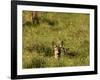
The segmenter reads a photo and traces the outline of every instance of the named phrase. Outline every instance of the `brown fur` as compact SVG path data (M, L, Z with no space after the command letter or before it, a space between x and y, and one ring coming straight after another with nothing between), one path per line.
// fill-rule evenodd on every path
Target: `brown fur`
M35 24L39 24L39 12L35 11L33 12L32 13L32 22Z
M59 43L60 44L53 42L53 50L55 59L56 59L60 58L61 54L61 51L62 45L63 44Z

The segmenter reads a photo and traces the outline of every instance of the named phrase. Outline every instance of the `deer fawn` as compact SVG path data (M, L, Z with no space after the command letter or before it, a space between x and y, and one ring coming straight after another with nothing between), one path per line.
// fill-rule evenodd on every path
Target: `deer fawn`
M61 51L63 43L64 42L58 42L60 43L55 42L57 43L53 42L53 50L55 59L59 59L61 55Z

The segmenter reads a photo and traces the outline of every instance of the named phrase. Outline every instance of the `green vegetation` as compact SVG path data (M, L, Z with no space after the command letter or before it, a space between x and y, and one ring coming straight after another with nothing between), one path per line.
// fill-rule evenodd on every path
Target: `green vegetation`
M40 23L38 24L33 24L31 21L31 17L33 17L29 14L32 12L25 11L24 13L23 11L23 24L24 22L23 29L23 52L22 56L23 68L37 68L52 67L77 66L88 66L89 64L89 28L89 14L70 13L63 13L45 12L40 12L39 15L39 19ZM64 42L64 46L65 48L69 48L69 51L67 52L74 54L75 56L68 55L64 55L63 51L59 60L56 60L54 57L54 55L52 47L52 42L54 41L62 41ZM25 17L26 16L28 17Z

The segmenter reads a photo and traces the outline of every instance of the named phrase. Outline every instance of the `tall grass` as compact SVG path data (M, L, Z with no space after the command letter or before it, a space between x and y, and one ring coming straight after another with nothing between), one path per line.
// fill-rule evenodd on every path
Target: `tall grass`
M27 22L23 25L23 57L22 55L23 68L37 68L52 67L77 66L88 66L89 64L89 29L89 14L69 13L63 13L45 12L40 12L41 17L40 18L40 24L32 24L31 20L30 19L31 15L29 14L32 12L27 11L25 12L23 12L23 22ZM64 41L64 46L65 48L69 48L69 53L71 53L75 55L75 56L66 55L62 52L61 56L59 60L56 60L54 57L52 46L52 42L55 41ZM28 17L25 17L26 16Z

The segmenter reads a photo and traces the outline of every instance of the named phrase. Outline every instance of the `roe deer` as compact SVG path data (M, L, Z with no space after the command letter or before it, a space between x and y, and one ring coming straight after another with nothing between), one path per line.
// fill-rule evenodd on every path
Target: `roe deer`
M32 13L32 22L35 24L39 24L39 12L35 11L33 12Z
M62 42L58 43L52 42L53 46L53 50L55 59L59 59L61 55L61 50L63 42L62 44Z

